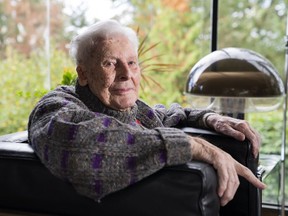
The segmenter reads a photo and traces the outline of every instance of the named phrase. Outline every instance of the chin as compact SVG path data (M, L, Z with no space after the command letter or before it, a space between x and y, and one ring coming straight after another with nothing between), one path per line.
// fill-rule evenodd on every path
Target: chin
M132 100L128 101L127 101L119 103L117 105L118 110L122 111L126 111L129 110L135 105L136 101L137 100L130 101Z

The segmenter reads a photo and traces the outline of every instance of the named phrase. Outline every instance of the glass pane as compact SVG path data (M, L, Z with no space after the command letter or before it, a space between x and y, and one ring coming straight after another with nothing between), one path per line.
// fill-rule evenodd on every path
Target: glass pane
M284 78L285 58L285 40L287 7L285 0L273 1L256 0L242 1L238 1L220 0L219 5L218 36L218 48L231 47L240 47L250 49L262 55L269 60L276 68L280 76ZM261 154L274 154L279 155L281 151L283 124L283 109L279 109L271 112L263 113L256 113L247 115L248 121L261 133L262 140ZM280 187L279 166L275 167L277 168L264 180L268 187L263 193L263 203L268 203L279 204ZM287 190L288 182L286 178L286 192Z
M0 133L14 132L26 129L27 121L29 113L35 101L35 96L45 90L44 86L49 88L49 79L47 81L47 74L49 78L48 62L48 50L46 50L46 45L48 37L47 31L46 8L45 1L28 1L6 0L0 2L0 53L1 57L0 72L1 79L0 88L4 91L0 96Z

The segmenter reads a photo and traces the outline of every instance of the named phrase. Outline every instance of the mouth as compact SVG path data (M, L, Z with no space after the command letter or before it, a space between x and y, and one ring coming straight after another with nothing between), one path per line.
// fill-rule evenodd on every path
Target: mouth
M115 88L111 90L113 91L110 91L117 95L124 95L129 93L135 90L133 89L135 88L130 87L132 88L128 87L124 87L126 88Z

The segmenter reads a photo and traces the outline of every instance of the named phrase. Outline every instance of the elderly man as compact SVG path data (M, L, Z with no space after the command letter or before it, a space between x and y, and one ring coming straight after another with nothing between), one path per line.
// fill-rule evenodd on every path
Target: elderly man
M41 99L30 115L28 128L30 143L41 160L53 174L67 181L71 182L79 193L96 200L100 199L108 194L126 187L156 172L166 166L186 163L192 160L199 160L212 164L217 171L219 182L218 194L222 205L227 204L233 197L239 184L238 175L241 175L261 190L266 187L248 169L237 162L229 155L201 138L192 137L177 128L184 126L190 126L202 128L208 127L226 135L231 136L239 140L249 139L253 145L253 154L257 156L259 148L259 137L247 122L219 115L210 110L194 110L174 104L168 109L161 105L151 108L138 98L141 74L137 56L138 42L136 33L131 29L121 25L115 21L109 20L99 22L91 26L71 42L71 53L75 59L78 77L76 86L61 86L50 92Z

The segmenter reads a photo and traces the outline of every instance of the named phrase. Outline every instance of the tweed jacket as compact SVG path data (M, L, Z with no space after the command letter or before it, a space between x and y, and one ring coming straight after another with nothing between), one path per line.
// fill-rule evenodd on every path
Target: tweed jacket
M122 112L110 109L100 102L98 98L92 94L88 87L82 87L77 84L74 86L61 86L50 92L41 99L30 114L28 126L28 135L30 144L44 165L56 176L71 183L79 193L98 201L106 195L124 188L156 172L166 166L183 164L191 160L191 149L188 137L180 128L185 126L204 127L202 118L204 114L212 111L206 110L196 110L185 108L173 103L169 109L160 104L152 108L139 99L128 112Z

